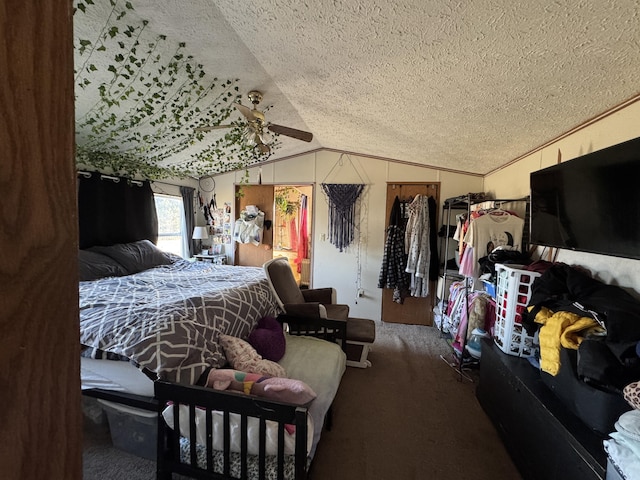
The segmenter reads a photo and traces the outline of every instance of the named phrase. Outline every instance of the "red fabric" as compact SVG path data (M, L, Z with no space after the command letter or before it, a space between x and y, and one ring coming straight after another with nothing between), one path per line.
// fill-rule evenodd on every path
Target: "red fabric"
M290 245L291 249L297 251L298 247L298 235L296 226L296 222L295 218L290 219L289 230Z
M294 260L297 265L297 272L301 273L301 263L303 259L308 258L308 245L309 241L308 237L307 218L307 199L306 195L302 195L299 219L299 233L297 245L297 258Z

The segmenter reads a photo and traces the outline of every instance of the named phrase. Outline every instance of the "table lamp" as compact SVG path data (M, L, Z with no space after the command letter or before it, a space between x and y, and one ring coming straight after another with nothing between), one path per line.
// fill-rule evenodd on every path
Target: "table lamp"
M208 227L204 226L196 226L194 229L193 233L192 238L198 240L198 251L202 253L202 240L204 239L208 239L209 235Z

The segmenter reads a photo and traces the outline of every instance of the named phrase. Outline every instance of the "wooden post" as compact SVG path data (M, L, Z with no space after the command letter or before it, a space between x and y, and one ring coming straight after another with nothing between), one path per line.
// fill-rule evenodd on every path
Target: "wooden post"
M77 218L74 155L74 114L72 2L56 0L5 0L0 9L0 405L0 477L10 479L81 479L82 421L80 405L77 249Z

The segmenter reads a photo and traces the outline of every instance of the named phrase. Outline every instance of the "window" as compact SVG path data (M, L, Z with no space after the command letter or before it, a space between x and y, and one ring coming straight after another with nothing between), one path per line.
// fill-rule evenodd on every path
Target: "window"
M185 223L183 203L182 198L166 195L158 194L154 194L154 197L158 220L158 241L157 245L161 250L179 255L185 258L188 256L187 241L187 235L185 235Z

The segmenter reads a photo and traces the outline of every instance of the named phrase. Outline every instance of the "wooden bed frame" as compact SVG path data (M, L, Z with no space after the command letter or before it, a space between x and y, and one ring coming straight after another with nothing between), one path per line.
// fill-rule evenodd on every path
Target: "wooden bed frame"
M266 456L265 451L266 421L277 422L278 428L277 479L284 479L284 425L295 425L296 431L294 462L294 476L291 480L308 480L310 466L307 457L307 416L308 408L228 391L221 391L195 386L189 386L163 381L156 381L154 385L155 397L151 398L119 392L97 389L83 390L85 395L158 413L157 478L163 480L171 479L174 473L198 479L236 479L230 472L231 457L230 446L230 413L240 415L242 436L240 458L242 478L248 478L247 427L247 417L258 417L260 424L259 434L258 479L266 479ZM277 320L287 324L290 334L312 336L341 344L342 350L346 350L347 322L325 319L300 319L282 314ZM189 458L186 463L180 454L180 435L166 424L162 412L170 401L175 405L188 405L190 430L189 441ZM224 412L224 429L223 472L215 472L213 468L213 457L211 425L211 414L214 410ZM205 410L207 430L206 465L201 467L197 462L195 408ZM180 409L173 408L174 426L180 425ZM331 407L325 419L325 428L331 428Z

